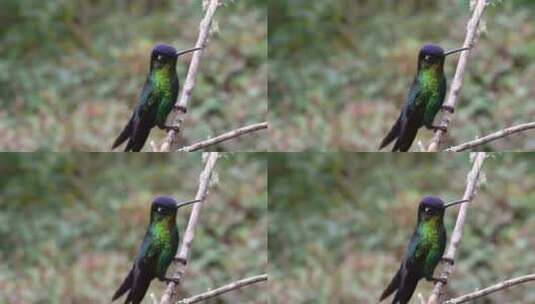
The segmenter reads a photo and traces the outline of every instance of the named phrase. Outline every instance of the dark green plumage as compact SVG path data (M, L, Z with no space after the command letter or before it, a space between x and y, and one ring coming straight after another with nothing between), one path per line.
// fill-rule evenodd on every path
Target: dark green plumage
M151 208L150 222L137 256L129 273L113 296L112 301L116 300L129 290L125 303L131 303L136 304L141 302L152 280L157 277L160 281L165 281L172 280L165 277L166 272L174 257L178 247L179 239L179 234L176 225L176 216L178 208L192 203L198 202L199 200L190 201L182 203L177 203L174 199L167 197L157 197L153 202Z
M445 53L441 47L429 44L421 48L418 58L418 66L417 73L409 91L406 101L396 122L381 143L379 149L383 148L396 139L392 151L408 151L417 134L418 129L424 126L429 129L439 129L442 127L433 125L434 118L442 106L446 91L446 80L443 69L445 56L467 49L459 49Z
M419 204L417 225L408 245L405 255L398 271L380 297L380 302L396 291L392 304L403 304L408 303L420 279L424 278L429 281L435 281L440 279L433 278L433 273L444 252L446 243L446 233L443 222L444 212L446 208L467 201L465 200L458 201L445 205L441 198L429 196L424 198Z
M176 65L178 56L185 53L193 51L200 50L200 48L196 48L180 52L171 46L162 44L154 47L151 56L149 73L146 80L138 102L130 119L125 127L112 145L113 150L128 139L125 149L125 151L140 151L144 145L152 128L157 126L161 129L169 129L173 127L166 126L166 120L174 105L178 95L179 89L179 81L176 72Z

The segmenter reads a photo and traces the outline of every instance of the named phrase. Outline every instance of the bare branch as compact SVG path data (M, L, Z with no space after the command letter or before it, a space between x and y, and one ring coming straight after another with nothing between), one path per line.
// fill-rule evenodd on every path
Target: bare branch
M260 275L236 281L216 289L208 291L204 293L188 298L180 300L177 304L190 304L200 302L220 295L240 288L245 286L259 282L268 280L268 276L269 275L265 274Z
M528 123L522 124L503 129L485 136L472 141L461 144L462 145L453 146L445 150L447 152L457 152L467 150L485 144L494 140L508 136L512 134L535 128L535 122Z
M206 147L220 143L224 141L232 139L248 133L263 129L268 129L268 122L262 122L233 130L212 138L193 144L189 146L183 147L177 150L179 152L190 152L195 151L206 148Z
M460 243L463 229L468 209L469 203L463 203L460 208L455 225L446 254L445 253L444 258L454 261L455 255ZM483 152L477 152L471 170L467 176L467 182L463 198L471 202L474 198L477 187L479 183L481 168L486 154ZM444 286L443 282L437 281L432 293L428 299L427 304L438 304L440 295L442 294L442 290ZM446 280L448 279L453 270L453 264L447 263L444 268L440 277Z
M448 97L443 106L446 108L454 109L458 98L459 97L465 70L469 54L470 54L471 50L469 50L461 53L457 66L457 68L450 88ZM463 45L463 47L468 47L472 48L474 46L477 29L486 4L486 0L478 0L470 20L467 26L467 31ZM435 133L428 147L428 152L434 152L438 151L439 146L445 133L444 131L439 129ZM440 125L447 128L453 116L453 114L443 109L443 113Z
M535 274L532 274L520 277L519 277L504 281L494 285L456 298L446 301L445 304L457 304L467 302L473 300L477 298L482 297L494 292L511 287L512 286L531 281L535 280Z
M204 49L193 53L192 59L188 71L179 101L175 104L175 108L181 110L174 110L171 114L171 118L167 121L171 121L171 125L180 127L186 113L189 100L196 82L196 77L200 63L201 57L204 52ZM209 34L213 18L215 14L216 10L219 5L219 0L211 0L207 7L205 14L200 24L199 35L195 47L206 47ZM169 152L177 139L177 132L174 130L170 130L163 142L160 149L161 152Z
M212 175L218 156L218 152L211 152L203 154L203 158L206 154L205 166L199 177L199 187L195 198L203 201L194 204L191 212L186 230L183 237L181 246L178 254L175 258L183 262L178 264L177 271L171 276L180 282L184 273L185 273L188 255L190 249L192 244L202 205L205 204L209 186ZM167 287L161 299L160 304L170 304L177 291L177 284L171 281L167 285Z
M418 298L420 302L420 304L426 304L425 300L422 294L420 293L418 293Z

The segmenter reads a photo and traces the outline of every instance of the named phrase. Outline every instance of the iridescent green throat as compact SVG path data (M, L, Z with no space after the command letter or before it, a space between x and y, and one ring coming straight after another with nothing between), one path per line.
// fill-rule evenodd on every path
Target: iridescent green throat
M170 218L165 218L163 219L157 220L153 223L152 228L152 232L154 239L154 244L158 247L162 246L163 247L167 246L170 244L172 236L172 229L176 229L174 221Z
M433 251L439 249L439 244L440 232L442 228L443 223L440 217L436 216L422 221L418 227L420 238L420 244L421 252L417 252L417 254L425 254L425 252Z
M418 79L423 97L428 98L432 98L434 99L438 97L439 89L440 78L442 77L442 72L438 66L431 66L421 70L418 76Z
M155 93L160 96L164 98L171 97L171 81L174 71L172 71L172 66L164 66L164 67L156 69L153 72L151 78Z

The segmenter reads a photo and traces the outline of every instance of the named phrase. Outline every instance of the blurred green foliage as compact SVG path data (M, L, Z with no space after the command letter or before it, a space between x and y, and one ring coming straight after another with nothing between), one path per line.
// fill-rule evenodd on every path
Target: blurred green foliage
M333 150L376 151L380 141L396 120L415 74L417 53L423 44L431 42L449 49L461 46L470 14L467 0L432 1L422 0L399 1L385 0L290 1L271 0L269 8L269 91L272 150ZM535 77L535 11L534 1L493 1L484 14L486 29L470 57L456 113L444 146L455 145L512 125L532 121L535 114L535 89L532 84ZM534 150L535 146L532 133L525 133L494 142L481 148L487 150ZM445 73L451 84L458 56L446 60ZM416 140L427 143L433 134L422 129Z
M27 154L4 154L0 155L0 270L0 303L107 303L128 272L143 238L149 218L150 203L156 195L168 195L184 200L193 198L196 194L199 174L203 168L200 153L176 155L76 154L45 153ZM191 296L247 276L267 272L267 182L265 157L258 154L226 154L219 159L216 168L217 174L206 205L203 209L191 251L186 274L181 290L181 297ZM257 285L219 297L214 303L264 303L267 299L265 286ZM166 284L154 280L143 303L151 303L149 293L153 293L159 299ZM179 215L177 223L179 231L183 235L191 209L185 208Z
M147 74L151 49L156 43L164 42L181 49L192 47L197 39L199 23L203 15L200 1L184 0L153 0L131 1L118 0L72 1L4 0L0 13L0 150L75 150L106 151L129 118L140 93ZM217 13L215 30L201 64L184 129L184 144L196 142L245 125L267 120L267 5L262 2L225 1ZM217 150L267 150L267 140L262 140L262 135L253 135L216 146ZM183 84L191 56L186 56L178 61L177 73ZM150 140L160 141L165 133L160 130L153 130Z
M397 270L415 225L418 201L425 195L437 195L447 200L459 199L463 196L466 177L471 168L468 154L444 155L417 154L403 155L368 153L301 153L297 154L269 154L269 222L270 299L272 303L377 303L379 296ZM485 161L483 168L483 183L469 209L461 243L456 257L455 268L448 284L446 298L455 297L506 279L530 273L535 267L535 234L535 156L530 154L494 154ZM535 291L529 283L481 298L477 303L535 303ZM418 292L425 297L431 293L433 284L421 281L410 303L416 303ZM453 228L458 208L446 212L445 225L449 236ZM441 266L434 273L440 274Z

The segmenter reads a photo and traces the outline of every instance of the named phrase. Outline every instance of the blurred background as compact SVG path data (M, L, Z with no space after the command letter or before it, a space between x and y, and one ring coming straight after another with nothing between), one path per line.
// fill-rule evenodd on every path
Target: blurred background
M462 198L467 173L472 169L468 154L444 155L400 155L369 153L348 154L344 153L307 153L303 154L269 154L269 222L270 296L271 303L377 303L380 295L398 269L408 242L416 224L417 208L420 199L426 195L437 195L448 201ZM535 267L535 234L535 156L528 154L492 154L483 164L484 182L469 210L461 244L456 256L455 269L448 283L446 299L464 294L506 279L531 273ZM535 303L535 291L529 283L478 299L476 303ZM418 303L417 293L428 297L434 285L424 280L420 282L411 303ZM445 226L450 237L459 208L446 212ZM441 266L437 266L435 275L440 274Z
M199 175L203 167L200 152L177 155L140 155L96 154L92 155L71 153L9 154L3 153L0 158L0 230L0 303L109 303L113 294L129 271L143 239L149 219L150 205L156 195L170 195L180 200L193 199L196 193ZM203 209L189 258L187 271L181 289L180 297L191 296L245 277L267 272L267 165L264 155L243 153L223 155L216 164L217 180L210 192L208 203ZM266 283L253 285L221 296L211 303L265 303L267 299ZM149 294L153 293L159 299L166 285L156 280L151 285L142 303L151 303ZM184 207L177 218L177 227L183 236L191 208Z
M135 1L113 0L76 1L2 0L0 12L0 150L62 150L107 151L130 117L148 73L150 53L156 43L168 43L180 49L192 48L197 38L199 23L203 15L201 1L187 0L143 0ZM185 122L182 143L190 144L245 125L265 121L267 117L267 7L264 1L237 1L225 0L217 12L215 30L203 58ZM267 149L267 141L261 132L222 144L211 149L259 151ZM185 78L191 55L179 58L177 73L182 85ZM148 139L159 143L166 132L154 129Z
M465 34L466 24L471 15L468 0L429 1L425 0L394 1L388 0L287 1L282 0L269 0L269 94L272 150L331 150L376 151L380 142L397 119L416 70L417 53L422 45L431 42L449 49L461 47ZM486 30L470 56L456 112L443 147L459 144L513 125L532 121L535 114L535 89L532 84L535 77L535 3L531 0L515 0L507 1L493 0L484 13ZM497 141L479 148L486 150L535 150L535 138L532 131ZM445 62L445 73L450 85L459 56L453 56ZM413 151L418 141L428 143L433 132L421 129L413 146Z

